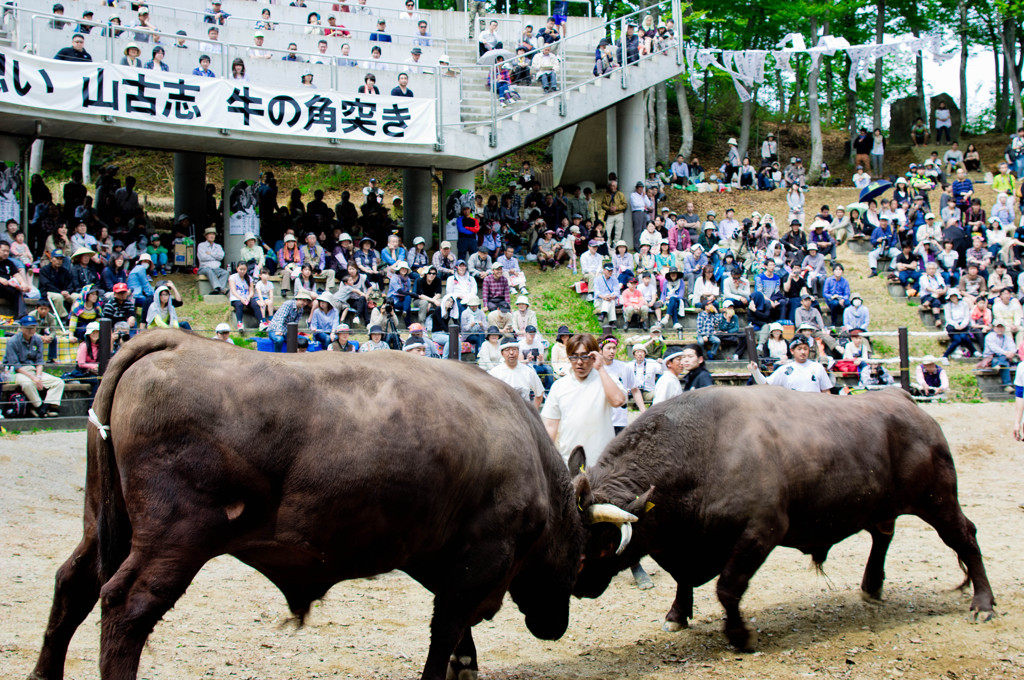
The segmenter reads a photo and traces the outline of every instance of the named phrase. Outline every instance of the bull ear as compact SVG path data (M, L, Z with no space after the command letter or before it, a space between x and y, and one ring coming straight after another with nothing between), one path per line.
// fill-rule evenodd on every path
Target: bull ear
M571 475L575 475L585 471L586 456L583 446L576 446L571 453L568 462L568 467Z
M651 486L645 493L639 496L624 509L638 517L642 517L642 515L655 505L651 501L655 486Z
M584 474L580 474L573 480L575 495L577 499L578 510L583 511L594 503L594 498L588 478Z

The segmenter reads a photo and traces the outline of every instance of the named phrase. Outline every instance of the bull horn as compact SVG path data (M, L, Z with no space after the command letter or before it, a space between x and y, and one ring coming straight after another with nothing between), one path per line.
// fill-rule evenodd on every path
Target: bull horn
M589 509L589 519L592 524L607 522L617 524L636 522L638 518L634 515L612 504L604 503L591 505Z
M632 537L632 525L628 522L620 524L621 538L620 543L616 551L616 555L621 555L628 545Z

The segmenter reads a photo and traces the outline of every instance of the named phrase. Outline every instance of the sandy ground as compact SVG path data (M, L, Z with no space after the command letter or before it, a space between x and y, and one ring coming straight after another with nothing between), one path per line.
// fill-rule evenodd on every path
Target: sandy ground
M1024 678L1024 564L1024 513L1017 505L1024 500L1024 449L1010 438L1011 404L934 405L927 409L941 422L956 454L962 505L976 525L997 600L997 617L987 624L972 623L967 615L969 596L953 589L962 578L953 553L941 543L934 531L916 518L901 518L887 564L886 604L873 606L860 601L858 586L869 549L867 534L858 535L833 548L823 577L811 570L809 558L793 550L778 549L753 579L742 609L760 633L760 652L741 655L730 648L721 633L722 611L710 583L695 591L696 619L690 630L672 634L659 631L675 589L670 577L646 559L657 588L642 593L622 573L599 600L573 601L570 629L559 642L543 642L530 636L510 600L496 618L475 628L483 679L674 677L696 675L728 678ZM208 563L185 596L157 627L141 659L140 678L417 678L428 645L429 594L400 572L337 585L315 609L303 629L295 630L281 595L261 576L229 557ZM85 463L83 433L46 433L0 438L0 678L24 678L32 668L50 605L53 573L79 540ZM69 653L67 678L97 679L98 607L79 630Z

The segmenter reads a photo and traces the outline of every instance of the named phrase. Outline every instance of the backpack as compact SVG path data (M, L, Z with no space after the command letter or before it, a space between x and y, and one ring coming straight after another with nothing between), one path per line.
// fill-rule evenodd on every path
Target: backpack
M28 416L28 412L29 402L25 395L21 392L15 392L10 395L7 407L4 411L5 417L12 418L24 418Z

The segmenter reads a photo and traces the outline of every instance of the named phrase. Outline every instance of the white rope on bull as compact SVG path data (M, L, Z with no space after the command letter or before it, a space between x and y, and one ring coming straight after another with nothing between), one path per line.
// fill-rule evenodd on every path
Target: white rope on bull
M88 411L88 421L93 424L97 428L102 439L107 440L110 428L108 425L103 425L98 416L91 407Z

